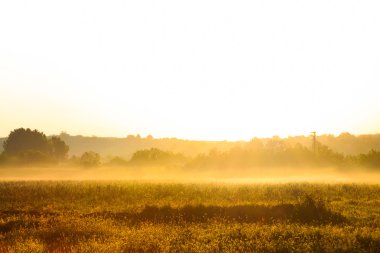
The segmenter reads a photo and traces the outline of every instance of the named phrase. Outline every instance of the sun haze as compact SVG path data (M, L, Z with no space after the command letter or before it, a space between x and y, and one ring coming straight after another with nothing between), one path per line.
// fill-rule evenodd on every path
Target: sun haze
M38 128L49 134L57 134L60 130L75 134L109 136L125 136L130 133L151 134L158 137L175 137L191 139L249 139L254 136L289 135L308 134L312 129L322 133L336 133L346 131L354 133L376 133L380 127L378 99L380 92L380 2L373 0L361 2L349 0L295 1L151 1L38 1L1 1L0 6L0 115L1 123L0 136L4 136L17 127Z

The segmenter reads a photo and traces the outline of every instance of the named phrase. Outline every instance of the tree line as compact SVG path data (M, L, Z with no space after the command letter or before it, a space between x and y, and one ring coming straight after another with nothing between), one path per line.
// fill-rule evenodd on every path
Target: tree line
M78 156L69 156L69 146L58 136L47 137L44 133L37 130L20 128L12 131L3 144L3 151L0 156L0 165L49 165L56 164L79 165L85 167L92 167L101 165L116 166L169 166L187 169L212 169L266 167L318 167L329 166L350 168L355 167L380 168L380 152L375 150L356 155L346 155L335 151L317 141L315 150L299 143L291 144L279 138L273 138L265 142L255 137L249 142L241 144L228 150L220 151L216 149L190 157L180 153L176 153L155 148L142 149L134 152L129 160L119 157L114 157L102 161L98 153L91 151L87 151Z
M0 164L5 165L49 165L62 163L70 161L73 161L78 164L85 166L94 166L100 164L100 157L97 153L89 151L90 152L85 152L79 157L71 157L70 160L68 155L69 151L69 146L58 136L47 137L44 133L37 130L32 130L28 128L20 128L18 129L12 130L3 144L3 151L0 155Z

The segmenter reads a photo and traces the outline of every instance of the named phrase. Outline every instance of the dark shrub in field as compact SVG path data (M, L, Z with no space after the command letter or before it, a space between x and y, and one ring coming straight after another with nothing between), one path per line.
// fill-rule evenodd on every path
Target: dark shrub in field
M293 215L293 219L298 221L305 222L329 223L340 223L345 221L345 219L341 214L335 213L328 209L323 201L317 200L310 195L305 195L301 203L295 206L295 209Z
M271 206L261 205L247 205L225 206L186 205L179 208L174 208L170 206L163 206L147 205L141 212L133 213L94 213L90 215L112 217L118 219L122 219L133 222L147 221L160 223L181 222L206 222L212 219L221 219L226 221L245 222L268 222L282 220L286 220L303 223L330 224L335 224L344 222L345 218L340 214L330 211L322 202L314 200L311 196L305 196L304 200L300 203L296 204L283 204Z

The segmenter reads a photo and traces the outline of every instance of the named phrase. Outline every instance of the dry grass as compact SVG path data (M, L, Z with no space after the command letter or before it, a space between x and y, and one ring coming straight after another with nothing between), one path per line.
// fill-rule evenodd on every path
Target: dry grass
M0 182L0 252L380 252L380 185L351 184L256 184L252 185L156 183L142 182L66 182L53 181L49 182Z

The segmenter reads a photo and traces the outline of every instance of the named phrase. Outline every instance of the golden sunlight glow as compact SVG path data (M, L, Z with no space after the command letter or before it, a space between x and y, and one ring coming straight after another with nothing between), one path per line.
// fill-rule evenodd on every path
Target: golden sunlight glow
M66 1L60 2L40 0L36 1L3 1L0 5L0 136L5 136L14 128L27 127L40 129L48 134L57 134L60 130L75 134L109 136L125 136L132 133L152 134L156 137L175 137L191 139L249 139L255 136L290 135L307 135L311 130L335 134L346 131L358 134L380 132L378 95L380 91L380 34L380 1L368 1L359 5L356 1L295 1L190 1L111 1Z

